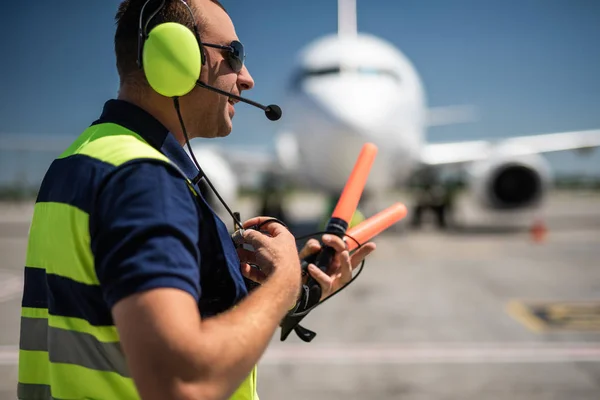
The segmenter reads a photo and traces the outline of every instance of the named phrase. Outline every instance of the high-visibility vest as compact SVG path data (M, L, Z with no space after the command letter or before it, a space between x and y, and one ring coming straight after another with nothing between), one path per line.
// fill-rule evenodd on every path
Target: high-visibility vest
M120 346L119 335L102 296L94 265L94 258L90 247L89 214L80 208L65 202L42 201L38 198L34 207L27 249L19 350L18 399L138 399L139 395L127 367L126 360ZM192 184L176 165L134 132L114 123L102 123L88 128L57 160L84 155L106 163L116 168L126 163L146 159L165 163L179 171L194 195L198 195ZM231 398L238 400L256 400L256 366ZM54 305L58 302L67 303L75 312L58 314ZM77 298L77 287L86 286L87 298ZM68 190L68 183L61 184L58 190ZM105 318L96 317L93 313L105 313Z

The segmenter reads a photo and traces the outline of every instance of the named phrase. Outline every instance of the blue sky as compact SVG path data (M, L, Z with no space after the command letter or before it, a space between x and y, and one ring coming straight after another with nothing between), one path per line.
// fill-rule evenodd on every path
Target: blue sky
M373 33L393 43L411 59L423 80L430 106L469 104L477 107L481 119L473 123L431 129L427 135L432 142L600 128L600 2L592 0L358 0L358 31ZM114 16L119 0L59 0L55 1L15 2L4 8L0 34L3 58L0 112L0 133L28 133L77 135L98 116L104 101L115 96L118 84L113 52ZM247 49L247 64L257 84L247 96L263 103L282 102L297 51L312 40L337 30L337 0L305 0L301 1L261 0L245 1L223 0ZM223 144L268 144L278 125L265 119L263 112L241 103L237 108L233 135L218 141ZM589 173L600 173L600 155L582 160L570 153L548 157L555 167Z

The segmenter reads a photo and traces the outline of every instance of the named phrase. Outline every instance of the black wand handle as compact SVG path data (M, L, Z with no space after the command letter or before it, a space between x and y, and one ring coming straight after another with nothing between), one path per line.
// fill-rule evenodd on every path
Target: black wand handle
M282 330L280 340L284 341L293 329L301 339L309 343L317 334L299 325L300 321L319 303L322 295L322 289L320 285L308 272L308 265L311 263L315 264L320 270L326 273L336 253L335 249L329 246L322 246L321 250L305 258L301 264L303 275L307 275L307 282L302 285L302 290L299 301L296 306L289 314L285 316L280 325ZM327 229L328 233L335 234L342 237L347 227L347 224L340 224L339 221L332 219L328 225ZM301 315L293 315L299 313Z

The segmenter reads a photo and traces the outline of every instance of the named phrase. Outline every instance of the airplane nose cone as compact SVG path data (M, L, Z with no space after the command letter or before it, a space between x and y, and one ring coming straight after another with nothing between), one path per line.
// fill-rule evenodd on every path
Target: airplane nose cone
M304 94L313 101L318 109L323 113L323 117L329 119L331 123L362 132L367 132L371 135L376 135L385 124L387 119L392 118L393 110L398 108L397 103L402 98L398 93L398 88L392 78L384 79L380 77L367 78L350 75L350 76L338 79L320 81L319 79L306 82L303 89Z
M403 94L392 77L371 76L363 76L359 79L351 73L334 79L312 79L303 83L301 89L288 99L288 120L298 136L297 156L296 165L301 165L302 172L307 175L314 186L329 190L338 191L342 189L352 169L363 144L367 142L373 142L381 148L374 163L366 185L366 190L378 190L392 184L398 163L398 158L403 156L402 150L407 144L407 136L402 134L418 115L418 111L413 112L414 99ZM398 116L398 110L404 110L404 114Z
M298 120L303 121L294 131L296 139L291 144L289 140L281 140L279 154L281 165L291 164L287 167L297 173L303 175L309 185L326 191L330 193L339 193L343 188L352 170L363 145L371 140L353 127L323 111L318 109L312 102L310 107L305 103L304 118ZM395 153L388 151L379 151L374 162L365 187L366 191L381 189L389 185L393 175L389 172L393 161L389 158Z

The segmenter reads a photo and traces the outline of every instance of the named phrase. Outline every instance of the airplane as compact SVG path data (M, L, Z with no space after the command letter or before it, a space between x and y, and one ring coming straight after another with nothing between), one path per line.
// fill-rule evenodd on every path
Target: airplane
M441 186L439 172L451 168L465 170L464 185L474 207L496 215L496 221L523 220L523 213L531 217L543 206L552 182L552 169L542 154L557 151L590 149L600 146L600 129L540 134L499 139L438 143L426 143L426 130L433 126L461 123L473 120L475 112L470 106L428 107L422 81L414 65L398 48L381 38L357 31L356 0L338 0L338 31L315 40L299 51L294 74L290 77L288 94L282 106L284 117L280 122L281 128L274 140L275 153L263 149L213 145L204 141L192 140L191 146L202 168L224 200L234 209L240 189L257 182L259 176L264 184L262 203L271 205L261 210L261 214L274 216L286 210L284 200L277 193L274 181L284 181L295 186L325 192L332 202L336 201L364 143L371 142L378 146L378 153L368 178L364 193L365 198L379 198L385 193L417 181L424 189L416 200L413 212L432 206L430 199ZM63 149L62 141L53 136L40 143L39 138L27 139L0 135L0 149ZM205 184L201 190L214 209L223 216L224 209ZM449 206L447 196L436 199L439 212L438 226L445 227L444 212Z
M256 149L239 150L196 146L197 151L220 153L231 167L227 170L220 166L209 173L228 175L219 177L223 190L232 195L237 189L237 183L228 180L237 176L248 182L252 173L260 173L266 185L262 203L272 203L260 213L267 215L280 213L285 204L281 195L269 192L276 189L273 180L282 180L297 187L314 189L326 193L333 205L341 192L362 145L367 141L376 144L379 150L365 188L365 197L376 197L384 192L416 182L423 188L412 211L430 207L433 192L443 186L440 177L444 169L461 170L471 207L487 213L496 222L523 221L524 216L535 217L543 206L552 182L552 169L542 153L570 150L585 150L600 146L600 129L551 133L499 139L427 144L425 137L428 127L470 122L477 116L472 106L455 106L428 108L422 81L414 65L399 49L381 38L357 31L356 0L338 0L338 32L318 38L299 51L295 71L290 78L288 94L283 109L282 128L275 138L275 156ZM438 227L446 227L444 212L450 200L442 194L439 207Z

